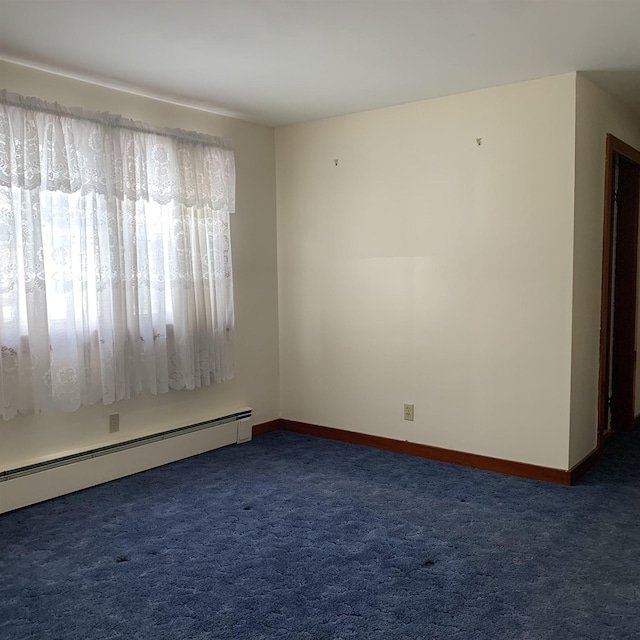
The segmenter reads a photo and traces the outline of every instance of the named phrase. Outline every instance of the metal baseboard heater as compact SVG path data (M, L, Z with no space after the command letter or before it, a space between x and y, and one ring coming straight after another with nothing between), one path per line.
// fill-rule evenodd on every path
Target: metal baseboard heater
M251 440L251 425L252 409L244 409L235 413L208 421L198 423L124 441L60 457L53 459L16 468L5 471L0 471L0 482L7 481L54 469L68 465L92 459L161 441L217 426L238 421L237 444ZM241 421L248 425L248 429L240 429Z

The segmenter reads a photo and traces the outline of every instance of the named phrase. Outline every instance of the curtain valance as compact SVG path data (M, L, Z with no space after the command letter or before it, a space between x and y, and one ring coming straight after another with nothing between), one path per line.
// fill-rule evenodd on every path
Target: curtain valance
M216 210L227 207L230 213L235 210L235 164L231 143L225 139L176 129L155 129L145 124L118 116L62 107L58 104L21 96L2 90L0 94L0 186L15 187L31 191L56 191L86 195L94 193L119 199L155 201L160 204L173 203L190 207L197 204Z

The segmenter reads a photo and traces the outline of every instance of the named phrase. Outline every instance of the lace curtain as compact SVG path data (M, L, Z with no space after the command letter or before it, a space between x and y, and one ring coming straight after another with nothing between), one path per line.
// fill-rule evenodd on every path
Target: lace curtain
M172 389L192 389L233 377L232 339L234 320L229 215L235 209L235 169L233 152L227 141L190 132L153 130L145 125L115 116L64 109L57 105L0 91L0 409L5 420L19 413L37 413L60 409L68 411L101 401L107 404L145 392L162 393Z

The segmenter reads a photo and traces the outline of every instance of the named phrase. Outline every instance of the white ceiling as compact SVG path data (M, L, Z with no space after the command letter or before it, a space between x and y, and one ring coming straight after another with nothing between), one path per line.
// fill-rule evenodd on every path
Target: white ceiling
M590 71L593 80L640 112L640 0L0 0L0 57L67 75L273 125L278 125L344 114L578 70Z

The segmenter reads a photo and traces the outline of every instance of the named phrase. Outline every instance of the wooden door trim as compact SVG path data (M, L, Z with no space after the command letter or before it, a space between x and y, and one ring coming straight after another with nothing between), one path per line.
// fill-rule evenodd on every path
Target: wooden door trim
M640 151L630 145L610 134L607 134L607 142L613 152L623 156L628 160L636 164L640 165Z
M611 289L613 274L613 226L614 222L613 209L613 192L614 156L619 155L636 164L640 165L640 151L609 133L606 140L605 186L604 203L602 274L601 303L600 361L598 384L598 420L597 447L601 448L609 412L607 407L609 388L610 348L610 330L612 310L611 297Z

